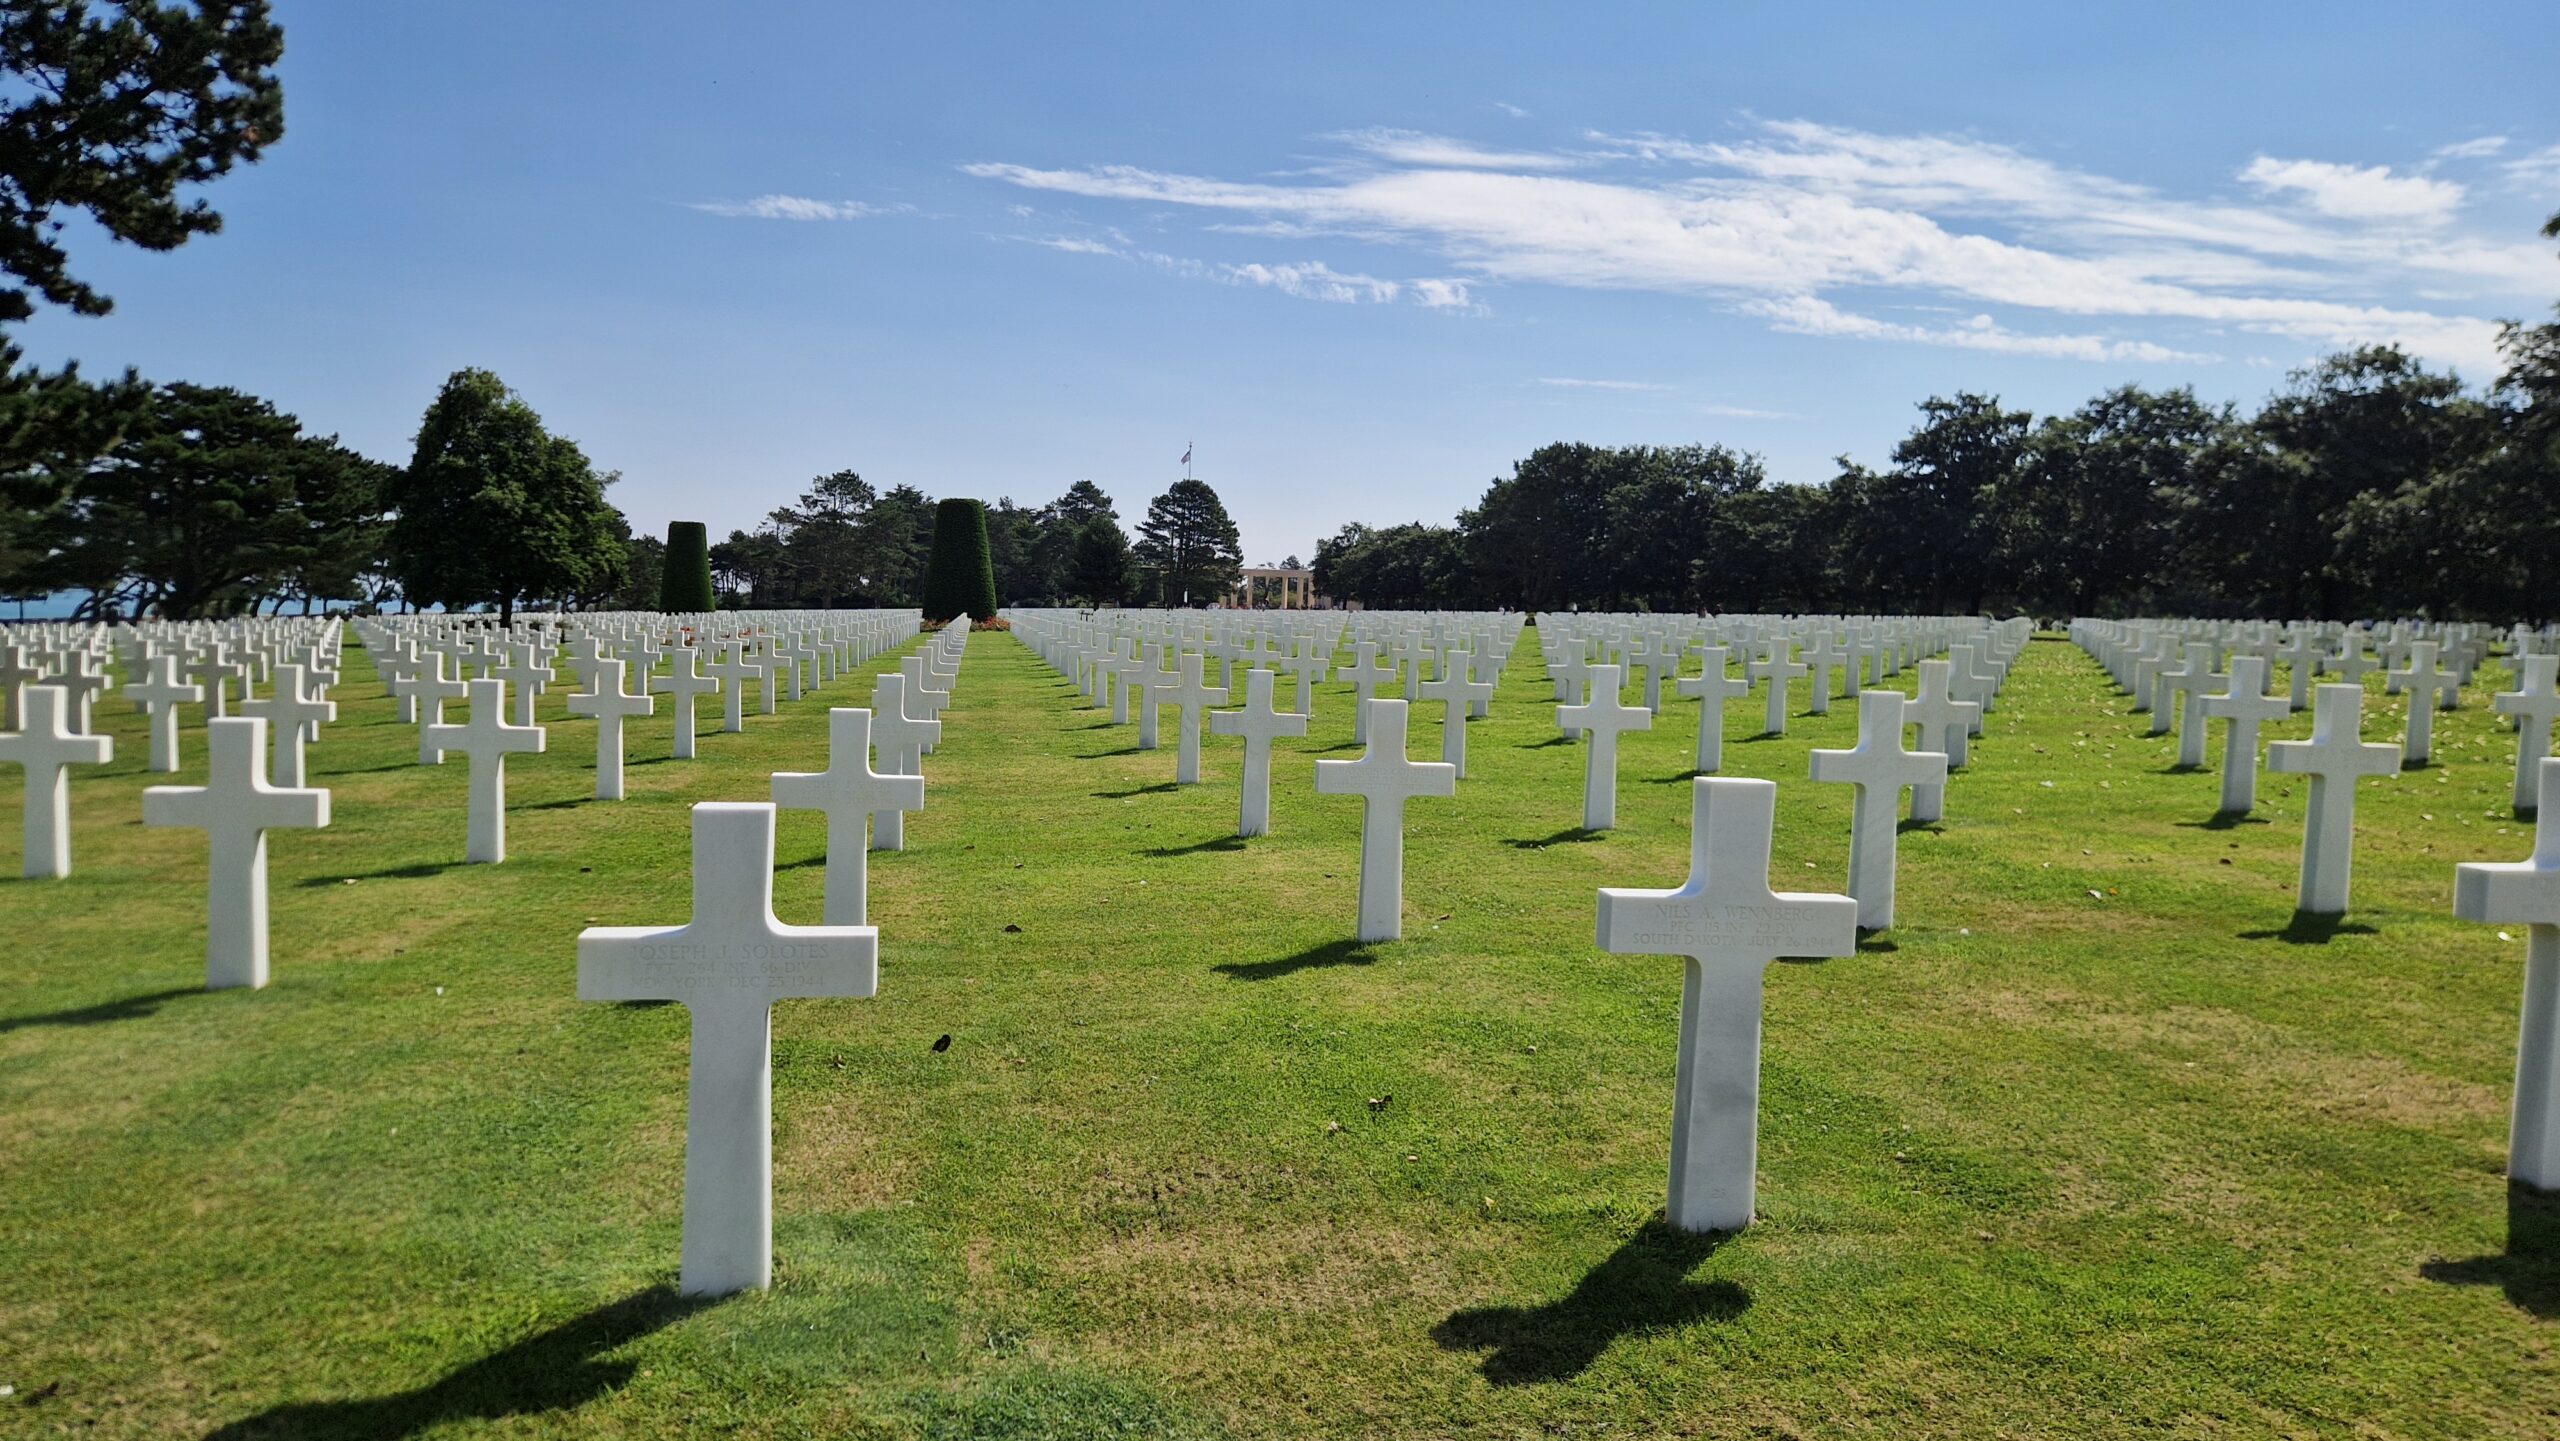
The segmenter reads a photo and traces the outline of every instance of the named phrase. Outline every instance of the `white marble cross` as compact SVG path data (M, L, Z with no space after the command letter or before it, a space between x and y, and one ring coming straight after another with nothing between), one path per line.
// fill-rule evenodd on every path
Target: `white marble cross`
M315 693L318 689L307 680L305 668L299 663L277 663L268 696L244 701L238 708L242 713L268 721L273 751L271 774L276 786L297 790L305 785L305 740L313 727L336 719L336 705Z
M21 710L21 695L27 685L42 682L47 674L42 666L29 658L24 646L0 643L0 729L18 729Z
M539 695L554 678L555 672L539 658L535 645L530 642L517 642L508 647L509 658L506 663L492 668L490 676L512 686L516 702L515 725L529 728L535 724Z
M1204 684L1205 657L1197 654L1183 655L1177 684L1165 688L1161 702L1178 710L1177 785L1197 784L1200 779L1201 722L1209 707L1228 704L1229 687L1209 687Z
M1242 710L1213 712L1207 719L1212 733L1241 736L1246 743L1241 775L1239 835L1249 838L1269 833L1269 775L1271 742L1278 737L1305 737L1310 718L1306 714L1279 712L1274 707L1275 676L1271 671L1254 670L1247 673L1247 696Z
M2433 712L2440 707L2436 697L2440 693L2447 699L2441 708L2450 709L2458 682L2454 673L2442 670L2438 663L2439 647L2435 641L2415 641L2410 644L2407 668L2388 671L2390 682L2409 693L2407 727L2404 740L2403 763L2422 766L2432 760Z
M1791 642L1780 640L1765 647L1762 655L1744 664L1744 673L1748 680L1766 685L1765 735L1784 735L1787 727L1787 692L1790 679L1806 675L1809 668L1793 659Z
M439 734L432 738L444 751L464 753L469 763L466 862L495 864L504 860L506 848L505 773L506 755L517 753L541 753L545 750L546 733L540 726L510 725L505 720L506 681L489 678L468 681L469 706L466 724L430 723Z
M2293 709L2288 700L2264 694L2266 661L2261 656L2249 655L2230 659L2226 693L2205 699L2202 708L2205 716L2226 721L2221 814L2245 814L2254 809L2259 768L2258 731L2261 723L2288 719Z
M2309 708L2310 689L2320 669L2324 648L2309 630L2297 630L2276 653L2276 658L2287 665L2289 686L2287 701L2289 713Z
M1313 685L1326 679L1330 669L1329 659L1310 644L1303 644L1297 654L1279 660L1279 667L1293 675L1296 685L1296 704L1294 714L1311 718Z
M1701 707L1693 769L1706 774L1721 770L1726 701L1749 694L1749 682L1726 673L1728 650L1720 645L1703 648L1703 671L1699 676L1676 679L1674 690L1679 697L1699 699Z
M2225 678L2212 671L2213 646L2207 643L2191 643L2186 646L2184 664L2169 676L2180 697L2178 766L2186 768L2200 768L2206 761L2205 706L2212 682Z
M1558 723L1567 729L1584 733L1588 742L1585 770L1585 802L1582 827L1590 832L1614 827L1617 787L1617 739L1621 732L1650 730L1653 713L1640 706L1625 706L1621 699L1621 668L1614 664L1590 665L1590 699L1584 704L1557 708Z
M144 825L195 828L207 831L210 862L208 901L207 989L264 988L269 978L267 852L266 832L274 828L324 828L331 820L328 790L270 786L265 776L268 721L260 717L214 718L208 722L209 772L205 786L146 788L141 796Z
M871 762L872 711L859 708L834 708L829 711L829 770L815 773L777 772L771 776L771 796L776 807L820 810L826 817L827 839L822 917L827 926L867 925L867 828L873 814L899 814L924 808L926 782L919 776L874 772Z
M761 670L747 654L745 643L732 641L726 644L719 658L704 669L721 679L724 705L723 731L730 733L742 732L747 684L762 674Z
M649 677L650 691L672 693L674 727L673 756L679 760L695 757L695 713L697 696L718 693L722 687L719 676L704 674L699 667L699 652L690 647L680 647L670 650L670 674Z
M1478 698L1489 697L1496 687L1490 682L1470 680L1466 652L1454 651L1445 654L1437 676L1414 686L1419 700L1442 702L1442 760L1452 765L1458 778L1467 777L1467 715Z
M164 653L150 659L150 675L144 682L126 685L124 696L145 712L149 738L147 770L161 774L180 770L179 734L181 717L178 708L181 703L203 703L204 687L178 680L178 658Z
M1403 813L1406 802L1413 798L1455 796L1455 768L1443 762L1416 762L1406 759L1407 701L1371 700L1361 703L1369 721L1367 749L1359 761L1320 760L1315 763L1315 788L1319 794L1357 794L1365 799L1356 939L1362 942L1393 940L1401 936L1402 902Z
M2560 719L2560 687L2555 687L2555 671L2560 669L2560 655L2527 655L2512 660L2517 673L2517 690L2497 694L2492 702L2496 711L2513 719L2517 736L2513 807L2520 815L2535 812L2540 763L2549 753L2555 719Z
M450 657L443 650L434 650L421 657L418 669L405 683L405 693L417 703L417 716L421 727L420 764L443 764L443 754L427 739L428 727L443 723L446 702L466 698L468 694L466 683L448 674Z
M592 690L571 695L566 704L570 714L593 717L597 722L596 798L606 800L624 799L624 723L627 717L652 715L654 708L654 697L624 692L625 663L617 658L595 660L591 673Z
M1918 728L1920 751L1935 750L1947 755L1950 770L1968 765L1970 738L1982 715L1980 702L1956 699L1952 693L1952 661L1934 659L1919 661L1916 691L1904 709L1904 723ZM1942 780L1913 785L1910 818L1924 823L1942 820L1946 783Z
M2457 867L2455 913L2460 919L2489 924L2523 924L2527 929L2523 1005L2511 1125L2509 1178L2545 1190L2560 1188L2560 759L2546 758L2538 768L2538 816L2535 853L2522 863L2466 863Z
M713 1296L770 1286L772 1248L771 1007L776 1000L819 997L866 998L877 993L877 930L866 926L783 926L771 910L776 808L768 804L702 803L693 808L693 910L681 928L590 927L578 941L578 995L588 1001L674 1000L689 1008L692 1034L679 1289L686 1295Z
M2323 684L2315 688L2314 731L2307 741L2274 741L2267 746L2267 768L2278 773L2311 776L2296 910L2311 915L2342 915L2349 907L2356 778L2395 774L2401 765L2399 749L2387 744L2361 742L2359 731L2364 690L2359 685Z
M82 733L94 733L93 706L97 696L114 683L99 667L97 657L84 647L70 651L61 673L50 682L70 693L73 728ZM244 667L242 674L242 687L244 699L249 689Z
M69 876L71 869L67 768L75 764L102 765L113 759L112 737L79 733L68 725L72 707L70 692L56 685L27 685L20 692L17 730L0 733L0 763L18 763L24 770L22 875L32 878Z
M875 678L872 701L871 738L885 774L921 776L921 757L939 737L943 723L938 720L913 718L907 707L906 677L899 673L884 673ZM903 811L889 809L875 812L872 849L903 851Z
M1667 1215L1670 1224L1688 1231L1733 1231L1749 1226L1754 1214L1762 993L1766 969L1774 958L1847 957L1855 952L1859 905L1847 896L1773 892L1768 881L1776 785L1766 780L1703 778L1693 781L1692 862L1687 882L1676 890L1601 889L1598 906L1598 945L1607 953L1685 956Z
M1869 690L1860 694L1859 741L1852 749L1814 749L1809 759L1812 781L1851 784L1854 789L1851 856L1847 891L1858 903L1858 925L1872 931L1893 925L1901 790L1905 787L1945 783L1949 762L1945 753L1904 750L1906 697L1896 691Z
M1354 689L1355 723L1353 741L1356 745L1368 742L1369 704L1379 687L1395 679L1397 672L1393 667L1379 665L1375 642L1363 641L1356 645L1354 664L1337 668L1335 679L1352 685Z

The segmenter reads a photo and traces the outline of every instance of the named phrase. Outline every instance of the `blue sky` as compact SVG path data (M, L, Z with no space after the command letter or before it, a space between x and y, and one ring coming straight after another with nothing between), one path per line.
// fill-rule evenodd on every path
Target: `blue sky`
M1250 562L1301 554L1345 522L1445 521L1539 443L1723 443L1762 454L1779 480L1821 480L1838 454L1881 463L1926 395L1974 388L2047 412L2127 380L2254 403L2304 359L2362 340L2395 340L2485 382L2495 318L2544 316L2560 294L2560 258L2533 230L2560 202L2560 7L2403 5L1343 7L581 4L282 0L289 133L263 162L208 189L228 229L168 256L79 243L74 268L118 301L110 319L47 316L24 328L33 355L253 390L381 459L405 461L420 411L448 371L492 367L622 481L612 495L644 532L681 517L746 528L818 473L851 466L879 485L1038 503L1089 477L1134 521L1190 444L1241 525Z

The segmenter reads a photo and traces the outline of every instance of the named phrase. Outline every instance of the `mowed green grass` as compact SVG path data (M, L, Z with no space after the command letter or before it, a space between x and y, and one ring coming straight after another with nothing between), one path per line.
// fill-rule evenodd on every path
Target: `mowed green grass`
M0 1433L40 1435L1675 1436L2510 1436L2560 1432L2560 1223L2501 1177L2523 944L2448 915L2454 864L2526 855L2530 831L2507 812L2513 742L2486 708L2496 666L2439 723L2441 765L2363 785L2354 914L2342 928L2290 926L2303 786L2268 776L2258 818L2216 828L2217 775L2183 773L2087 657L2056 640L2030 646L1936 827L1903 836L1898 926L1849 959L1774 967L1767 987L1759 1225L1716 1241L1660 1228L1681 963L1595 951L1595 887L1677 885L1687 868L1692 702L1624 742L1619 830L1579 835L1582 750L1557 740L1533 637L1515 655L1456 798L1410 807L1405 942L1351 947L1360 805L1312 793L1313 758L1351 755L1348 689L1321 687L1313 733L1275 759L1274 835L1235 842L1237 744L1210 741L1204 785L1174 788L1172 746L1146 753L1010 636L974 636L907 852L872 858L878 999L784 1003L775 1013L776 1288L699 1307L675 1301L687 1054L682 1009L577 1002L574 939L585 924L680 924L688 914L688 803L766 798L769 772L823 766L826 707L869 699L852 677L669 762L667 712L634 728L628 801L592 801L593 728L546 699L550 752L510 766L510 860L464 867L464 764L427 768L359 659L312 765L336 824L272 838L274 985L263 992L202 993L203 837L140 827L140 716L109 695L118 761L74 781L75 876L0 889ZM1854 701L1760 742L1756 696L1731 706L1727 773L1780 780L1773 879L1802 890L1845 883L1849 793L1806 780L1808 748L1850 743ZM821 821L783 815L776 905L786 921L818 921ZM1421 706L1413 750L1436 755L1439 706ZM2377 684L2367 737L2397 735Z

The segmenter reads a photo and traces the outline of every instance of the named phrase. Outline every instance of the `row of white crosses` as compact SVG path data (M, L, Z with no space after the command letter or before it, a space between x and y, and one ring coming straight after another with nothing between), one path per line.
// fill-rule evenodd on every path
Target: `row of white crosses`
M2073 624L2074 638L2113 673L2129 676L2137 704L2161 711L2173 690L2185 695L2179 763L2193 768L2203 761L2205 721L2225 721L2221 812L2246 815L2255 808L2261 724L2286 717L2294 703L2267 693L2266 651L2282 654L2298 683L2323 669L2353 678L2347 683L2313 685L2314 729L2311 738L2264 746L2267 769L2310 777L2297 905L2305 915L2342 915L2350 906L2356 780L2427 763L2432 755L2432 714L2456 703L2461 675L2475 672L2489 636L2485 627L2389 628L2377 639L2352 626L2332 636L2322 627L2279 628L2262 624L2083 621ZM2517 727L2514 804L2520 814L2535 810L2534 780L2560 717L2559 655L2529 653L2534 636L2519 631L2511 639L2516 690L2497 694L2494 707ZM2403 661L2384 674L2410 696L2406 732L2398 747L2361 740L2362 676L2388 664L2363 653L2368 642ZM2229 648L2228 672L2213 673L2218 653ZM2458 657L2455 671L2440 664L2448 652ZM2175 665L2168 658L2172 644L2182 652Z
M578 995L590 1001L678 1001L688 1009L691 1036L679 1289L685 1295L714 1296L770 1286L772 1263L771 1007L785 998L872 998L878 989L878 929L867 922L865 820L899 816L924 804L922 775L880 774L870 764L874 712L839 707L830 712L830 764L827 772L774 774L771 803L699 803L692 809L693 901L690 920L678 927L589 927L578 940ZM819 926L786 926L774 915L772 901L777 810L784 807L817 809L828 820L824 912ZM874 702L894 700L921 673L946 697L956 678L970 624L963 615L898 672L877 678ZM940 721L908 721L892 771L938 737Z

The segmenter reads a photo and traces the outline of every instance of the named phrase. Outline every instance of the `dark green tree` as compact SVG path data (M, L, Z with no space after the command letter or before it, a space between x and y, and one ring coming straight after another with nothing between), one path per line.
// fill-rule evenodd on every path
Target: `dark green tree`
M1097 606L1118 606L1127 602L1133 581L1133 554L1126 536L1114 519L1099 515L1075 529L1073 547L1064 580L1067 594L1082 603Z
M710 612L716 605L706 524L694 521L675 521L669 523L656 598L657 610L674 615Z
M1163 602L1175 605L1199 605L1213 602L1232 592L1242 569L1239 532L1213 488L1195 478L1178 481L1150 504L1135 547L1136 556L1159 574Z
M331 437L306 436L298 420L255 397L226 389L172 383L151 390L143 412L34 530L43 557L31 567L42 588L87 590L92 608L110 605L182 619L239 614L278 594L348 594L357 569L378 543L383 487L393 469L344 449Z
M2048 418L2034 429L2021 461L1989 499L2002 518L1998 564L2003 584L2055 613L2088 615L2140 606L2191 571L2195 557L2177 557L2172 497L2203 485L2200 468L2235 424L2229 408L2206 407L2188 388L2156 393L2125 385L2092 399L2071 415Z
M922 608L928 621L941 622L965 615L981 621L993 618L996 610L995 586L984 504L974 500L951 498L938 503Z
M220 229L221 217L201 200L181 200L180 187L212 181L238 164L254 162L283 132L282 88L274 72L284 41L265 0L196 0L191 4L148 3L144 0L56 0L0 7L0 68L13 82L0 88L0 269L19 284L0 288L0 321L31 316L34 295L86 315L107 314L111 301L68 273L69 257L60 242L66 214L82 215L114 239L161 252Z
M451 375L425 413L411 464L391 489L397 515L391 537L392 566L410 601L456 608L493 603L505 621L522 602L614 589L626 564L623 517L604 498L611 476L599 476L575 442L549 433L532 407L487 370L465 369Z
M1339 601L1355 601L1367 607L1403 609L1456 608L1474 604L1467 564L1464 538L1456 529L1416 523L1380 528L1352 525L1317 544L1313 568L1317 592Z

